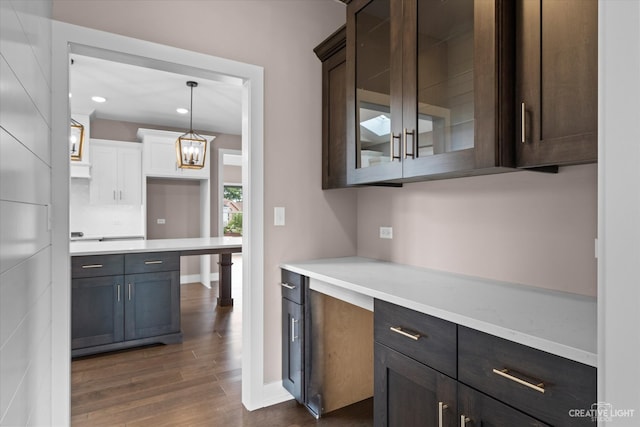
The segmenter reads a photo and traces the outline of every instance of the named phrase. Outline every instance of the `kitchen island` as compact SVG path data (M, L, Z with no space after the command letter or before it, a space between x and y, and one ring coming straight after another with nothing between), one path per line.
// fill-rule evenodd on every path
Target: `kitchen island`
M179 252L179 256L186 256L220 254L219 290L218 305L223 306L234 305L231 293L231 254L242 252L242 237L204 237L197 238L163 239L141 240L90 241L71 241L70 246L70 253L72 257L79 256L134 253L157 252Z
M180 256L220 254L220 270L218 306L233 306L231 291L231 255L242 251L242 241L240 237L201 238L116 241L76 241L70 243L71 262L72 314L72 357L80 356L152 344L169 344L182 342L180 319ZM208 257L203 257L207 265L201 271L206 271L205 279L209 274Z

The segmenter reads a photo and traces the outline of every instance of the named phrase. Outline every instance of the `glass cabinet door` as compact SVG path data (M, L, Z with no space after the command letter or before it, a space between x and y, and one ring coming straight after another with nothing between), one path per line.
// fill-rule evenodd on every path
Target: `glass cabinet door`
M416 23L415 35L405 35L404 46L415 54L406 56L405 67L403 74L405 101L403 115L403 133L407 162L405 176L445 172L452 162L458 163L457 168L473 168L471 152L456 156L445 155L474 148L474 7L474 0L423 1L407 0L404 18ZM414 166L418 169L413 171L409 161L416 159L425 159Z
M351 158L350 168L355 168L356 174L363 178L363 182L370 181L374 176L376 180L387 180L401 177L401 148L400 144L401 124L401 90L400 79L396 77L396 88L392 87L393 75L399 76L401 71L401 53L397 48L394 52L394 44L399 38L393 36L392 12L402 0L372 0L354 14L355 40L355 148L355 158Z

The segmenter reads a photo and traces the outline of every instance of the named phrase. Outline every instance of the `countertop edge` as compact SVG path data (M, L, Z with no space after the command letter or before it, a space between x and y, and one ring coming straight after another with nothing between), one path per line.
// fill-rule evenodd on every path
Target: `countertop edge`
M583 349L571 346L527 333L467 316L421 302L408 299L353 283L296 265L305 263L305 260L300 262L284 263L280 264L281 268L309 277L326 282L345 289L402 306L455 323L467 327L543 351L593 367L597 367L597 354ZM362 258L363 266L367 262L385 262ZM583 297L576 295L576 300ZM332 259L327 261L336 261Z

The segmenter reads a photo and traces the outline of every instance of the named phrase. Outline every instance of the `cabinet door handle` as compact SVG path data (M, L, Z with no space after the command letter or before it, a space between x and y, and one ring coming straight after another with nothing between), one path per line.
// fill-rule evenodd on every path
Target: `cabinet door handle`
M524 144L526 143L526 109L525 102L522 102L521 105L521 143Z
M128 285L128 297L129 301L131 301L132 295L132 285L130 282Z
M164 262L161 260L147 260L149 261L144 261L145 265L161 264Z
M416 155L415 150L415 130L410 132L405 127L403 131L404 154L404 158L407 159L409 155L413 159L415 159ZM408 148L407 135L411 135L412 137L412 141L411 145L413 152L411 153L408 152Z
M413 340L417 341L421 336L419 333L413 332L409 332L405 331L402 327L390 327L390 330Z
M103 267L103 264L90 264L88 265L82 265L82 269L86 269L101 268Z
M465 415L461 415L460 423L460 427L465 427L468 421L469 423L470 419L471 418L466 417Z
M123 193L121 189L119 192L119 199L122 200L123 198Z
M542 382L535 384L522 379L515 376L509 370L505 368L500 370L494 368L492 372L517 383L525 386L533 390L537 391L541 393L545 393L544 383Z
M295 285L291 285L285 282L283 282L282 281L281 286L287 289L292 290L296 289L296 287Z
M448 408L448 405L443 403L444 402L438 402L438 427L443 427L443 410Z
M118 284L117 287L117 301L119 302L121 299L121 285Z
M292 317L291 320L291 340L292 344L298 337L299 336L295 335L295 323L297 323L299 321Z
M399 133L396 137L392 131L390 134L390 161L392 162L396 159L401 160L401 154L400 152L398 156L395 156L395 152L394 141L396 138L400 144L401 135ZM400 151L400 146L399 149Z

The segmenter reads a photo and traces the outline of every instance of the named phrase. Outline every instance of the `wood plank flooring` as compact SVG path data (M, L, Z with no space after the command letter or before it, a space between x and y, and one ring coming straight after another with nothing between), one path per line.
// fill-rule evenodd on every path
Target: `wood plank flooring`
M241 289L234 290L235 307L218 308L214 303L218 292L198 284L189 284L181 286L182 327L185 339L181 344L147 347L76 359L72 363L72 426L236 426L287 427L320 426L372 426L372 399L332 413L316 421L304 407L292 401L250 412L245 409L241 402Z

